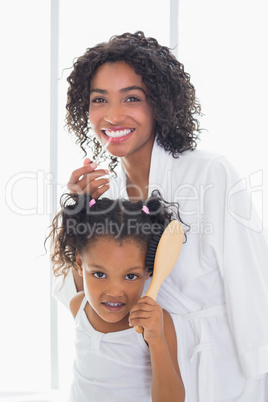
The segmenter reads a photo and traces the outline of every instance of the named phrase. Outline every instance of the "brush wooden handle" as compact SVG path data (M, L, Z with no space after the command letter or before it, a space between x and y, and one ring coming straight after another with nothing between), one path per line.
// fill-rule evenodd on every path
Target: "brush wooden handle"
M177 260L180 253L183 241L184 235L184 231L182 226L179 221L173 219L168 225L164 231L161 237L157 248L155 257L153 275L151 283L147 292L145 296L149 296L156 301L156 298L159 290L162 283L171 272ZM139 326L134 326L135 330L140 333L143 333L143 327Z

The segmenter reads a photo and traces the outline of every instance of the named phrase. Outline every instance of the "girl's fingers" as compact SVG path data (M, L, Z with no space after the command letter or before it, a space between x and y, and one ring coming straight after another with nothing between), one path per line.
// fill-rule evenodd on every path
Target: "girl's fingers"
M150 312L140 311L129 315L129 325L132 326L140 326L156 333L162 333L163 325L163 317L162 312L159 311L155 312Z
M146 311L136 311L138 312L131 313L129 316L129 321L134 322L134 321L144 319L148 319L152 316L152 312ZM135 323L134 325L136 325Z
M158 307L151 307L148 305L139 305L140 306L139 308L137 304L131 311L130 310L129 316L131 319L144 318L151 317L151 316L156 314L156 315L160 314L161 316L162 312L162 308L160 306Z
M162 309L154 300L149 297L145 297L140 299L137 303L131 310L129 315L129 319L131 323L135 322L134 323L133 325L137 325L135 320L144 319L148 319L152 317L154 315L155 317L162 316Z
M131 313L133 310L133 312L140 309L144 309L149 308L150 310L153 308L157 308L161 309L161 308L151 297L145 296L141 298L140 298L137 303L131 310Z
M158 305L154 299L153 299L149 296L143 296L145 297L141 297L138 301L137 304L143 304L154 305Z

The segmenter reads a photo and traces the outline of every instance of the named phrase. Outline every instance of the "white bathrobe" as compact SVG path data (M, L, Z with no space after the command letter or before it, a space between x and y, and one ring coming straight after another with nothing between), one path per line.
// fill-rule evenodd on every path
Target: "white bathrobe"
M268 246L262 228L262 224L252 208L251 197L246 180L239 177L233 168L224 157L197 150L184 152L177 160L167 153L155 143L152 154L149 181L149 195L154 188L159 190L165 200L179 202L182 221L190 227L185 226L187 238L174 269L162 285L156 301L171 314L175 325L178 343L178 359L186 391L186 402L268 402L268 396L268 283ZM125 175L122 170L116 180L111 180L111 189L104 195L114 199L120 195L127 197L125 185ZM63 288L59 291L59 284L55 283L54 294L66 304L75 291L71 275ZM145 292L150 284L147 280Z

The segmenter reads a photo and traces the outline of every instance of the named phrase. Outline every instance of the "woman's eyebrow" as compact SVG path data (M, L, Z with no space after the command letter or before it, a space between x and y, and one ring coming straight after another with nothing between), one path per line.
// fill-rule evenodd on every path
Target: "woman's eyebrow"
M125 88L123 88L119 91L122 92L127 92L133 90L138 90L142 91L145 95L147 95L145 91L142 87L135 85L131 86L129 86Z
M96 88L94 89L95 88L91 89L89 93L92 94L90 93L95 92L103 94L107 94L109 92L103 89Z
M143 88L139 86L135 85L131 85L133 86L130 86L120 89L120 92L124 93L133 90L138 90L142 91L147 97L147 94ZM90 95L93 91L94 92L102 94L108 94L108 91L104 89L96 88L94 88L90 90Z

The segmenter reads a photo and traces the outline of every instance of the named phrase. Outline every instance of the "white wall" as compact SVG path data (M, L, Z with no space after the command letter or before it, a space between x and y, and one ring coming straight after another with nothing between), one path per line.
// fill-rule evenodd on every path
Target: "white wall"
M251 1L247 0L180 0L179 17L179 56L190 73L202 106L204 116L201 121L203 127L209 130L202 134L199 147L225 154L243 177L252 179L257 187L248 187L256 203L256 207L263 220L264 225L268 227L268 170L267 147L268 131L266 121L268 104L267 100L268 86L268 60L267 53L268 31L267 17L268 13L268 4L266 0Z
M1 322L0 345L0 391L30 389L43 389L50 386L49 335L49 280L48 257L41 257L44 253L43 243L49 222L49 213L46 198L47 175L49 167L49 67L50 60L49 35L49 3L45 1L26 0L22 1L2 1L0 6L1 22L0 26L1 48L1 143L0 151L1 173L1 271L0 290Z

